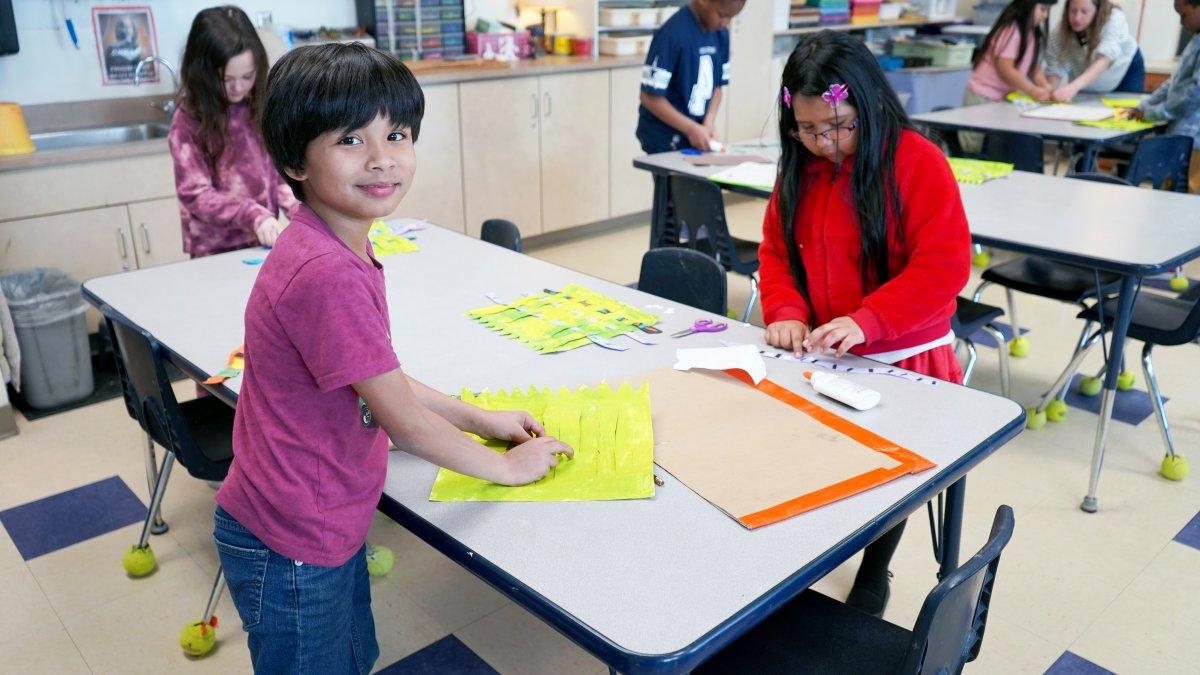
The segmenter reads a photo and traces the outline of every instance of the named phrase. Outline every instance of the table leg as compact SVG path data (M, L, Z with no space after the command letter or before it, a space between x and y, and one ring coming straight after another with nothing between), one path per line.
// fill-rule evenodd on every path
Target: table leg
M1095 439L1088 491L1080 506L1083 511L1094 514L1098 509L1097 490L1104 457L1108 430L1115 400L1117 382L1120 371L1125 339L1131 318L1134 296L1134 276L1127 275L1122 278L1118 299L1118 308L1114 320L1103 388L1099 419Z
M1095 172L1097 169L1097 150L1095 144L1086 144L1084 150L1082 161L1082 168L1083 172Z
M940 568L938 574L939 580L944 578L956 569L958 564L965 496L965 486L966 476L964 475L946 490L946 507L942 531Z
M666 174L653 173L653 201L651 213L651 227L649 247L652 249L663 245L663 239L670 207L669 178Z

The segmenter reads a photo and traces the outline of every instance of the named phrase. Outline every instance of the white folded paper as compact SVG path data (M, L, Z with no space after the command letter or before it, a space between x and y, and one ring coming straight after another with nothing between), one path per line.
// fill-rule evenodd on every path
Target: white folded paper
M674 369L684 371L695 368L713 370L739 369L747 373L756 385L766 378L766 366L756 346L747 344L743 345L708 348L677 349Z

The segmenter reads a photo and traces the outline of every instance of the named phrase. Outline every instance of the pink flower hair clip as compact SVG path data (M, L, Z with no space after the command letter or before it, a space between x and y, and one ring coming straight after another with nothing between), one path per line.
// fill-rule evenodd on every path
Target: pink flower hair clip
M842 102L848 98L848 85L840 83L835 83L830 85L829 89L820 96L832 109L836 110Z
M792 106L792 97L790 92L786 86L782 86L782 98L786 107L790 109Z

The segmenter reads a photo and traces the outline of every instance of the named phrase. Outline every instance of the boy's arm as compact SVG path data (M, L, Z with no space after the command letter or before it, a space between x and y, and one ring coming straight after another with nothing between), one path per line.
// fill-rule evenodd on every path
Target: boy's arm
M643 90L640 94L640 101L644 107L660 120L672 128L684 134L692 146L703 151L709 151L708 136L708 130L702 125L676 110L667 100L664 96L650 94Z
M722 101L724 86L719 86L714 90L703 124L709 131L711 138L717 138L717 133L715 125L720 105Z
M520 411L487 411L440 392L406 375L408 383L421 403L432 412L441 417L460 430L476 434L482 437L517 442L524 442L534 437L545 436L545 430L541 423L527 413Z
M557 454L573 455L572 449L561 441L545 436L523 443L504 453L498 453L472 440L444 418L422 404L420 398L410 385L410 380L399 367L386 373L355 383L353 388L369 407L374 418L399 449L451 470L505 485L522 485L542 478L557 462Z
M1188 73L1178 71L1138 107L1144 111L1146 120L1176 120L1194 113L1200 106L1200 57L1194 61L1195 73L1188 77ZM1178 86L1183 82L1188 82L1189 86ZM1194 36L1193 41L1200 38ZM1194 44L1188 48L1195 48Z

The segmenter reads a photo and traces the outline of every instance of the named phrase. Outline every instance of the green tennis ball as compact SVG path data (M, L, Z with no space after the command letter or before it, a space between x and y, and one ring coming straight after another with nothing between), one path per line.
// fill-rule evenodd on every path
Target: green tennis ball
M1055 399L1048 404L1045 411L1046 420L1053 422L1060 422L1068 415L1068 407L1065 401Z
M990 264L991 258L990 253L986 251L982 251L974 254L972 257L972 264L976 267L986 267Z
M1047 415L1045 411L1038 411L1032 408L1027 408L1027 420L1026 427L1031 430L1038 430L1045 426L1047 419Z
M1160 470L1160 474L1165 478L1175 481L1181 481L1189 474L1190 470L1189 464L1185 458L1179 455L1168 455L1163 458Z
M384 546L378 546L368 545L366 554L367 568L369 575L374 576L383 576L389 573L395 565L395 557L393 552L388 548Z
M1135 383L1136 379L1133 373L1128 371L1123 371L1118 375L1117 385L1117 389L1121 391L1126 391L1132 389Z
M1010 341L1009 346L1010 354L1015 357L1023 357L1028 354L1030 347L1028 340L1023 336L1019 336Z
M1099 378L1091 376L1085 376L1080 382L1079 390L1082 395L1090 397L1098 395L1102 388L1102 383Z
M156 567L156 559L152 548L148 545L141 549L135 545L131 545L130 549L124 556L122 562L124 568L128 575L132 577L143 577L153 572Z
M1182 292L1187 290L1190 283L1188 278L1184 276L1173 276L1169 282L1170 289L1176 292Z
M181 648L188 656L200 657L210 653L214 647L217 639L216 628L216 617L213 617L211 624L200 622L194 622L185 626L180 633L179 642Z

